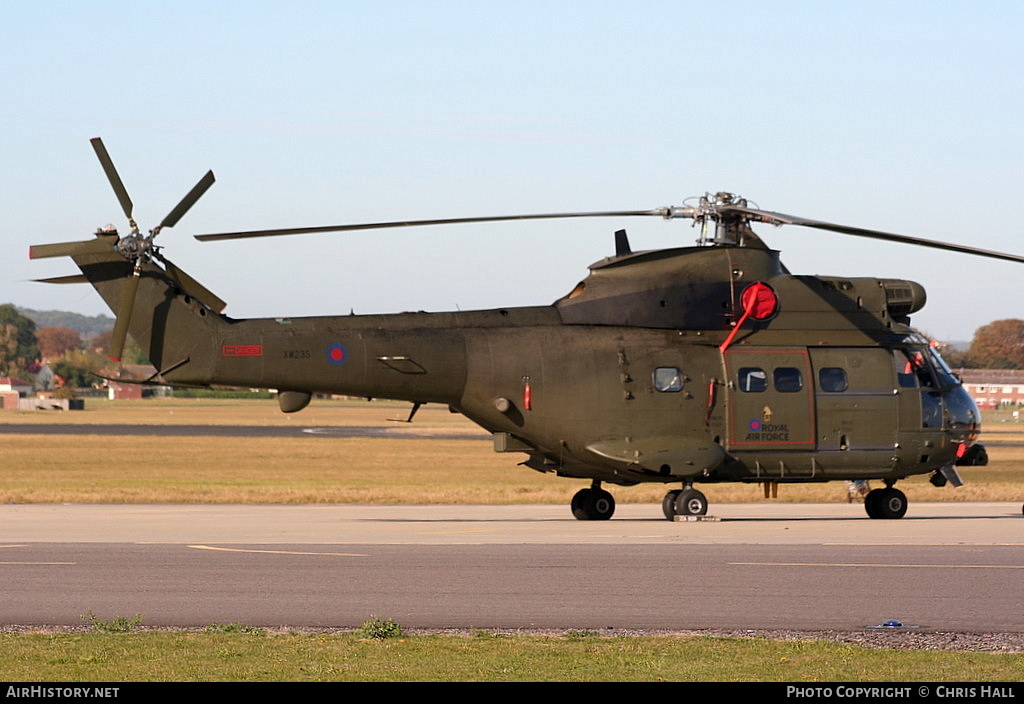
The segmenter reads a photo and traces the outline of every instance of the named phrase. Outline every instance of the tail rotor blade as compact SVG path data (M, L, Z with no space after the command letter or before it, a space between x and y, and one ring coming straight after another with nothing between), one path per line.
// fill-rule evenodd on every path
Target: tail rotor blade
M158 232L165 227L170 228L174 226L212 185L216 181L212 170L206 173L203 177L179 203L165 217L155 232Z
M185 292L197 299L217 313L221 313L227 304L199 282L164 257L159 258L164 265L167 273Z
M136 270L125 282L120 294L116 319L111 341L111 348L108 355L111 359L117 362L121 361L136 295L140 280L140 271Z
M124 213L129 220L132 220L133 204L101 139L99 138L92 138L91 142L103 169L120 203Z

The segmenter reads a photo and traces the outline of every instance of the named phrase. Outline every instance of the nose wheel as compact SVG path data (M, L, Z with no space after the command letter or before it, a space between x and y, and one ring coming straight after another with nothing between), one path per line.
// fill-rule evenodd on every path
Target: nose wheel
M615 509L615 501L611 493L601 488L599 483L595 482L592 487L583 489L575 494L571 503L572 513L577 520L607 520L611 518Z
M865 509L869 517L875 519L898 519L904 516L908 507L908 502L905 494L901 491L892 487L887 487L880 489L875 489L869 492L865 497L864 503Z

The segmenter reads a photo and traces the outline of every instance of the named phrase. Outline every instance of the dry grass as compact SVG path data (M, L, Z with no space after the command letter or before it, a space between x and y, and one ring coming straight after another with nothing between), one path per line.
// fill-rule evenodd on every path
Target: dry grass
M356 400L314 401L303 411L293 414L282 414L275 400L255 400L170 398L135 401L109 401L101 399L85 399L86 410L72 412L50 411L7 411L0 414L0 422L8 424L40 424L63 423L79 425L100 424L218 425L287 426L305 427L322 426L362 426L397 427L389 418L406 419L412 405L398 402ZM416 413L414 425L417 431L458 429L477 434L485 433L464 417L438 405L425 405Z
M130 402L88 402L86 411L68 413L34 412L4 412L4 422L22 424L282 425L302 427L362 426L389 427L393 433L458 434L463 438L350 438L323 436L287 438L187 437L28 434L4 436L5 462L0 501L27 503L53 502L358 503L562 503L588 482L564 480L517 466L524 455L494 453L487 434L462 417L428 405L420 410L411 426L389 422L388 418L406 418L409 405L378 402L318 402L296 415L281 414L274 401L181 400ZM1024 472L1024 425L993 420L986 429L990 460L989 467L964 470L965 487L932 488L925 477L914 477L899 484L914 501L1019 500ZM845 485L834 483L781 486L778 501L819 502L845 501ZM701 486L713 503L764 501L759 485L723 484ZM618 502L659 503L667 486L659 484L613 489Z

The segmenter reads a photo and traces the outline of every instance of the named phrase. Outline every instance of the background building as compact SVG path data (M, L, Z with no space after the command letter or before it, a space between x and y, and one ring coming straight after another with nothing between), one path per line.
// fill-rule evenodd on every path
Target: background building
M958 371L964 387L981 410L987 410L1019 406L1024 404L1024 370L967 369Z

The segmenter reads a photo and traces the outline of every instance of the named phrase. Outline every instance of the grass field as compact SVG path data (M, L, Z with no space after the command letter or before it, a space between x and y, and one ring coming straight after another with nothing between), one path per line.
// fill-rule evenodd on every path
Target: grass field
M495 453L488 435L464 418L441 407L424 406L409 425L388 420L408 416L407 404L357 401L319 401L297 414L281 414L275 401L190 399L107 402L89 400L84 411L5 411L0 421L9 424L265 425L328 428L342 426L386 427L391 434L444 435L424 438L345 438L322 435L290 438L181 437L37 434L11 434L4 436L5 470L0 496L2 502L388 503L567 503L574 492L588 482L560 478L518 466L526 457L518 453ZM961 470L966 486L934 488L923 475L899 483L911 501L1020 500L1024 478L1024 424L1010 422L1009 414L991 414L985 420L983 439L989 446L990 465ZM846 501L845 485L833 483L780 486L777 501L816 502ZM765 501L761 486L754 484L701 484L711 503ZM618 503L660 503L667 485L652 484L633 487L611 487Z
M481 632L469 636L421 635L376 639L357 632L337 634L230 632L218 627L202 632L165 632L0 635L0 670L8 682L72 681L127 682L201 681L205 682L418 681L451 682L487 681L604 682L614 681L855 683L860 682L1019 682L1024 676L1024 660L1017 654L902 651L806 640L780 641L693 636L633 636L609 637L583 632L549 635L510 636Z

